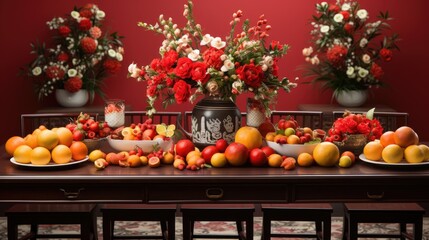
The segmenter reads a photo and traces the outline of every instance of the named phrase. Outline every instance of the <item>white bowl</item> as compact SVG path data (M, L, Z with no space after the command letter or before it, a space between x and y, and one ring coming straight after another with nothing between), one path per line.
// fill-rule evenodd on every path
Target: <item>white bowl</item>
M319 143L309 144L279 144L275 142L271 141L266 141L267 145L272 148L278 153L285 156L297 158L300 153L307 153L312 154L314 149L317 145Z
M110 146L114 149L118 151L129 151L134 150L135 146L136 146L140 147L143 151L144 153L148 153L153 151L155 146L158 145L165 151L167 151L171 149L173 145L174 144L172 140L165 141L161 139L151 140L127 140L113 139L109 136L108 135L107 140Z

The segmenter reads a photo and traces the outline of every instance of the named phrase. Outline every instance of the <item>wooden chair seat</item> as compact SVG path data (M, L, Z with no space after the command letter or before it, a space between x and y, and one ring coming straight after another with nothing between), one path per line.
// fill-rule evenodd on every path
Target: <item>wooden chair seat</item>
M262 239L267 240L273 237L294 238L311 238L324 239L326 240L331 239L331 216L333 209L331 205L326 203L303 204L300 203L296 204L262 204L261 209L263 216L263 222ZM315 222L316 232L314 233L271 233L271 221L308 221Z
M343 239L358 239L359 237L372 238L390 238L411 239L422 240L423 224L423 217L425 210L419 205L415 203L345 203L344 206L344 224ZM359 232L358 225L360 223L398 223L400 227L397 234L372 233L368 234ZM407 233L407 224L413 224L413 234Z
M190 240L196 238L232 239L244 239L253 240L253 215L256 207L252 204L182 204L180 209L183 217L183 240ZM214 235L204 234L194 234L194 225L196 221L232 221L236 222L237 230L237 235L219 234ZM245 223L245 233L243 223Z
M18 225L31 225L30 232L21 238L20 239L54 238L79 238L84 240L97 239L96 210L96 204L70 204L66 203L62 204L37 204L34 203L30 204L15 204L5 211L5 215L7 216L8 232L8 239L13 240L18 239ZM80 224L80 234L40 234L38 231L38 226L42 224Z
M100 207L103 218L103 240L118 239L160 239L171 240L175 239L175 222L176 204L105 204ZM124 236L114 236L114 225L116 221L159 221L161 226L161 235L146 235Z

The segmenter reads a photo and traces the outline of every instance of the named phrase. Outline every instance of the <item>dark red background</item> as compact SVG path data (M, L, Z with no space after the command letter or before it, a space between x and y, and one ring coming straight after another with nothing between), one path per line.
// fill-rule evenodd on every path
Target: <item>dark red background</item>
M427 29L426 19L429 2L425 0L406 1L402 0L360 0L361 7L368 9L370 20L374 20L380 11L388 10L394 19L392 26L395 32L399 33L402 40L399 44L401 51L395 52L393 62L384 65L386 88L374 90L367 104L368 109L376 105L386 105L399 111L409 112L410 116L409 125L417 131L421 140L429 141L429 133L426 120L428 83L427 72L428 55L427 40L429 36ZM30 43L36 41L49 41L51 35L45 23L55 17L69 14L75 5L80 6L89 2L78 0L55 0L21 1L0 1L0 8L1 84L2 94L0 94L2 108L1 127L1 142L12 136L20 134L19 116L23 113L33 113L42 108L56 106L55 100L50 99L42 104L38 104L30 81L18 75L20 67L32 60ZM122 1L102 0L92 2L106 13L105 27L124 36L125 53L122 70L119 74L106 80L106 92L110 98L122 98L134 110L145 110L145 85L127 77L127 68L130 63L147 64L158 55L158 50L163 38L136 26L139 21L154 23L160 14L170 17L182 27L185 20L182 14L185 0L128 0ZM312 0L250 0L242 1L220 0L213 1L194 0L196 21L201 24L205 33L224 38L229 32L229 23L232 13L240 8L244 13L244 18L249 18L254 24L260 14L264 14L272 26L271 39L291 45L289 53L280 62L280 74L290 78L301 77L297 68L305 62L300 51L309 45L309 21L314 11L314 5L320 1ZM321 93L319 89L313 85L301 85L288 94L281 92L277 110L296 110L299 104L331 103L331 92ZM191 104L171 106L168 110L183 111L193 109ZM240 96L237 103L241 110L245 111L244 104L247 96ZM103 105L102 100L97 98L94 104Z

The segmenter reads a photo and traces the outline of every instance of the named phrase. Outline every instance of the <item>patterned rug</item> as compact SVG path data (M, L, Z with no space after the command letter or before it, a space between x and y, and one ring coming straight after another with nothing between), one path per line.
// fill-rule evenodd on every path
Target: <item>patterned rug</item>
M115 226L115 235L131 235L136 233L153 235L154 234L158 234L160 230L159 224L155 222L131 222L118 222ZM197 222L195 225L195 232L202 234L231 234L236 233L235 228L235 223L231 222ZM314 224L307 222L273 222L272 227L273 232L277 233L288 232L303 233L316 231L315 230ZM398 226L395 224L363 224L359 225L360 231L368 233L373 232L392 233L397 232ZM78 225L44 225L39 228L39 232L50 233L72 233L78 231ZM342 235L342 217L332 217L332 239L340 240ZM0 240L7 240L7 227L6 218L0 216ZM262 224L261 217L255 217L254 228L255 234L254 239L260 239ZM176 240L182 240L182 221L181 217L176 217ZM424 239L429 240L429 218L424 218ZM102 235L101 218L98 218L98 224L99 240L103 239ZM24 225L19 228L20 234L28 233L29 227Z

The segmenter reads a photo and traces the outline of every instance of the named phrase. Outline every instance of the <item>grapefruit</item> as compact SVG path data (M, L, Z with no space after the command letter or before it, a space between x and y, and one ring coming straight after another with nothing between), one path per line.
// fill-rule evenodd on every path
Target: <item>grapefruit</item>
M72 153L69 147L65 145L59 144L61 145L58 145L53 149L51 153L52 159L55 163L60 164L62 164L70 162L72 158Z
M79 141L74 141L69 148L71 148L70 149L72 153L72 159L78 161L76 160L81 160L87 157L88 153L88 149L86 145L83 142ZM107 159L107 156L106 157Z
M395 144L391 144L384 147L384 149L382 151L382 157L385 162L392 163L397 163L401 162L404 156L404 151L399 145Z
M411 145L415 145L419 143L419 138L416 132L411 128L407 126L403 126L399 128L394 132L394 139L395 143L399 145L401 147L405 148Z
M376 161L381 160L382 156L383 145L378 141L370 141L372 142L368 142L364 147L363 152L366 159L371 160Z
M317 145L313 151L313 156L314 160L317 164L321 166L328 167L336 165L340 157L340 153L338 148L334 143L328 142L322 142L318 144Z
M419 163L423 161L425 157L425 154L423 150L417 145L411 145L406 148L405 147L404 154L405 160L410 163Z
M13 154L13 156L16 162L26 164L31 163L31 156L32 148L26 145L19 145L15 150Z
M51 130L47 129L43 130L37 135L37 141L39 146L47 148L48 150L52 150L59 142L59 139L58 134Z
M248 126L244 126L239 129L238 130L235 135L235 142L243 144L249 151L255 148L260 148L262 145L262 136L258 129L253 127Z
M395 144L394 133L393 131L387 131L381 135L380 138L380 142L383 146L384 147L388 146L390 144Z
M55 130L55 131L57 134L59 139L59 143L57 144L61 144L69 147L72 144L73 140L73 134L70 130L65 127L60 127Z
M33 149L31 153L31 163L35 165L46 165L50 162L51 158L51 154L49 150L44 147L37 147Z

